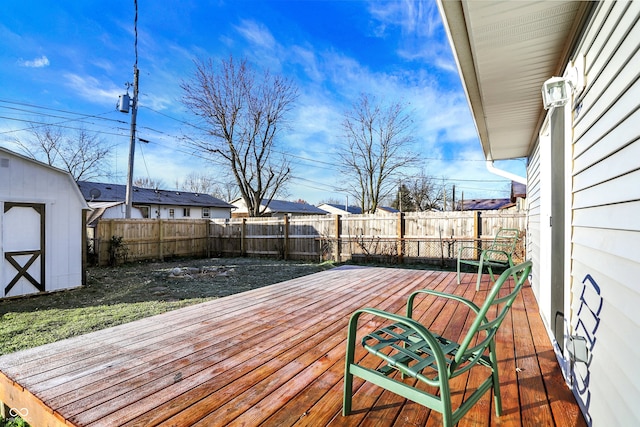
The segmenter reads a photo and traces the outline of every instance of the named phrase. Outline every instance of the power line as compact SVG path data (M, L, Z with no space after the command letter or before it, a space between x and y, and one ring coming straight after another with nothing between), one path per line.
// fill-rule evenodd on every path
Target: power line
M4 119L37 125L39 125L35 127L48 126L53 126L73 130L84 130L86 129L75 127L62 125L64 123L79 121L76 119L66 120L61 122L53 123L41 122L33 120L29 120L16 118L3 116L0 116L0 119ZM6 134L11 133L32 130L31 126L30 128L16 129L0 132L0 134ZM108 135L119 136L127 136L120 134L111 132L101 131L96 131L92 130L92 132Z
M92 114L80 113L72 111L59 109L28 103L17 101L12 101L4 99L0 99L0 103L23 106L24 107L29 107L43 110L48 111L53 111L66 114L78 115L84 118L95 118L108 121L112 121L120 123L127 123L121 120L102 117L103 115L108 114L115 112L115 110L99 114ZM35 114L41 114L43 113L33 112ZM9 107L4 107L0 106L0 107L5 108L11 108ZM23 111L29 111L28 109Z

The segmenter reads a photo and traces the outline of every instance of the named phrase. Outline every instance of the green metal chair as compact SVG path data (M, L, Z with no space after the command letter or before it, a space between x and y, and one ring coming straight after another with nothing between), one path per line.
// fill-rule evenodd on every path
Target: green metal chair
M351 317L348 328L344 385L343 416L352 413L353 377L357 376L403 397L442 413L444 427L454 426L493 385L496 413L499 417L502 411L495 340L496 332L530 273L532 262L527 261L503 272L491 289L481 307L460 296L429 290L419 290L411 294L407 300L407 317L373 308L358 309ZM437 335L412 318L415 297L422 294L451 299L467 306L476 314L472 325L460 343ZM376 369L361 365L368 358L364 358L359 362L354 361L359 316L366 313L394 322L362 337L361 344L368 352L383 360L382 366ZM476 367L483 369L488 368L488 376L481 384L457 409L453 410L451 399L450 380ZM501 289L511 276L517 278L515 285L508 295L499 296ZM417 380L416 386L388 376L398 370L402 380L407 376ZM433 394L419 387L420 382L437 387L439 392ZM486 313L496 313L497 306L497 316L489 320ZM372 363L370 358L367 365Z
M484 249L479 247L460 247L458 252L457 263L457 283L460 284L461 280L460 274L461 272L461 264L473 265L478 267L476 290L479 290L483 271L486 266L492 281L496 281L492 268L509 268L513 266L512 256L516 246L519 236L519 230L513 229L501 228L488 248Z

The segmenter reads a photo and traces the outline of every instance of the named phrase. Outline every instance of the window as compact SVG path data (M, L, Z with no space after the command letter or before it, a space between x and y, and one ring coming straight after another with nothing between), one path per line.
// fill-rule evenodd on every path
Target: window
M142 218L149 218L150 208L149 206L140 206L138 207L142 215Z
M175 218L175 210L174 208L170 208L169 211L169 218Z
M202 217L205 218L209 218L210 216L210 209L208 207L204 207L203 209L202 207Z
M189 207L185 207L184 209L183 207L183 217L190 217L190 209Z

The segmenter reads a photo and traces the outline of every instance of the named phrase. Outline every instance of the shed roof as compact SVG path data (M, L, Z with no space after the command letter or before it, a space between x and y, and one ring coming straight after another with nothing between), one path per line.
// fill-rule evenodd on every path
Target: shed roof
M233 208L234 206L222 200L206 194L178 191L142 188L133 186L133 203L138 204L149 204L200 207ZM84 181L78 181L78 185L85 199L90 202L123 202L126 197L126 185L99 183Z
M88 209L89 207L86 203L85 199L75 184L75 180L70 173L66 171L34 159L15 152L3 147L0 147L0 155L12 156L40 168L50 171L49 172L63 175L69 183L68 187L71 192L73 192L78 201L82 204L82 209ZM6 167L4 161L0 167Z

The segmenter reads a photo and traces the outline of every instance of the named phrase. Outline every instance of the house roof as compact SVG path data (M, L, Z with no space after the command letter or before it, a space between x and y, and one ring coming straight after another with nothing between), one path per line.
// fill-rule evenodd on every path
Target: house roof
M505 1L437 0L449 38L485 156L490 161L528 156L537 138L537 133L544 117L541 93L542 84L553 76L561 75L571 53L573 39L595 2L567 1L522 1L517 3Z
M378 206L377 209L380 210L390 213L398 213L401 212L397 209L392 207L384 206Z
M119 205L124 204L124 201L118 201L116 202L89 202L88 205L92 209L87 216L87 226L92 227L96 225L96 221L101 218L104 213L108 208Z
M348 212L350 214L362 214L362 210L361 207L357 206L346 206L343 204L338 204L326 203L319 206L324 206L324 205L332 207L336 209L337 209Z
M462 206L462 210L495 210L502 209L508 207L512 204L511 199L507 198L501 198L499 199L470 199L461 201Z
M287 213L293 214L324 215L329 213L315 206L306 203L294 202L272 199L269 203L267 200L262 200L261 205L263 208L268 203L265 212L286 214ZM248 210L242 198L237 198L231 202L238 209L239 213Z
M187 192L183 191L157 190L137 187L133 186L133 203L139 205L144 204L165 205L220 208L233 208L234 206L222 200L206 194ZM78 186L84 197L89 202L124 202L126 197L126 185L99 183L84 181L78 181Z
M306 203L292 202L280 200L271 200L268 205L268 210L274 213L288 213L311 214L323 215L327 214L327 212L315 206ZM263 203L264 206L264 200Z

